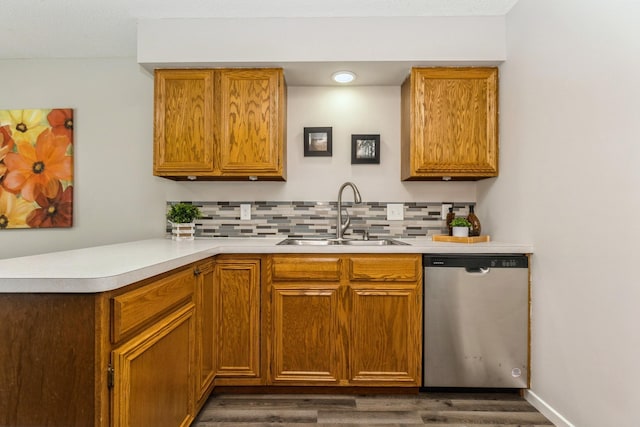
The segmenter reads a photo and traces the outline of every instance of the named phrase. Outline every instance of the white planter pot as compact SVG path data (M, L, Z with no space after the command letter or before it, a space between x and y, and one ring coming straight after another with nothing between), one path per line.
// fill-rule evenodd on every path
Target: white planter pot
M452 227L452 235L455 237L468 237L469 233L469 228L467 227Z
M176 223L170 222L172 226L172 240L180 241L183 240L194 240L195 230L195 222L187 223Z

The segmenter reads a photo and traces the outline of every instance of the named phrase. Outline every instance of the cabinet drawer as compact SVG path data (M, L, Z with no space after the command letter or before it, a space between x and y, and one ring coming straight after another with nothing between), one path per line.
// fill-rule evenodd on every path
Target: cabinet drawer
M113 298L113 330L112 341L117 342L124 336L182 302L192 299L194 291L194 277L191 269L186 269L161 279L135 290Z
M372 256L363 257L353 256L350 257L350 264L349 273L351 281L402 281L411 282L419 280L421 276L421 260L419 255L399 256L392 256L386 255L382 257Z
M287 281L340 281L341 271L341 260L337 257L305 257L288 256L284 257L272 257L272 277L274 281L282 280Z

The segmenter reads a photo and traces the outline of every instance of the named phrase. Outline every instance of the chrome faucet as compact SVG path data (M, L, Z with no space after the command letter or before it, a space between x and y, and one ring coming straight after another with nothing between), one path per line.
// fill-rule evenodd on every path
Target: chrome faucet
M342 196L343 192L346 187L351 187L353 191L354 195L354 203L357 204L362 203L361 196L357 187L354 183L350 182L345 182L340 188L338 193L337 206L337 213L336 236L336 240L342 240L343 236L350 224L350 218L348 212L345 207L346 220L343 225L342 214Z

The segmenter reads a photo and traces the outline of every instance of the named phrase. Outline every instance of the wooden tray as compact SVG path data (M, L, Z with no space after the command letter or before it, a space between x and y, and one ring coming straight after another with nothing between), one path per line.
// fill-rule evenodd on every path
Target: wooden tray
M434 235L432 238L433 241L447 242L462 243L470 243L489 242L490 240L490 235L485 235L470 237L457 237L445 235Z

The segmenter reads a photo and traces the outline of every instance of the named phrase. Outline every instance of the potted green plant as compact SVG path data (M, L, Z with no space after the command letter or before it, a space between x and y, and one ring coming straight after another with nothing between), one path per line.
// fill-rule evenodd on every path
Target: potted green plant
M466 218L462 217L456 217L451 221L450 225L452 228L452 235L456 237L468 237L469 233L469 228L471 224Z
M196 206L189 203L181 203L183 202L171 205L167 213L167 218L172 226L172 240L194 240L195 230L195 219L203 217L202 216L201 210Z

